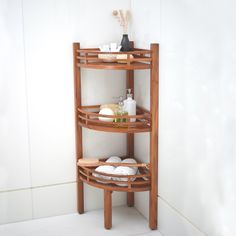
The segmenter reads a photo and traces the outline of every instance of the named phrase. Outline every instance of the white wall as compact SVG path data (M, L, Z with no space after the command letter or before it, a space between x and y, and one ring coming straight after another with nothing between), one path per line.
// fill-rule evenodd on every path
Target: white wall
M153 40L160 41L161 52L160 57L160 120L159 143L159 230L166 236L196 236L200 235L219 236L229 236L236 235L236 231L234 226L236 215L236 169L235 154L236 118L234 110L236 105L236 82L235 78L236 72L235 68L236 58L234 54L235 50L235 5L234 1L177 1L173 0L151 1L138 0L132 2L134 34L141 39L139 46L145 46ZM147 217L147 204L143 204L146 194L136 195L136 207ZM143 85L142 97L136 98L146 105L150 105L146 94L149 90L148 86ZM146 151L140 149L138 145L146 140L136 139L136 152L141 151L142 156L147 156ZM145 74L138 73L138 77L145 77ZM138 40L135 36L133 40Z
M95 46L112 41L120 42L121 34L117 21L112 17L111 13L114 8L129 8L130 0L123 0L119 1L111 0L94 1L90 0L41 0L0 0L0 33L1 47L0 60L1 64L0 73L0 182L0 223L5 223L28 219L68 213L76 211L75 174L74 121L72 42L79 41L82 47ZM108 102L114 102L113 97L124 93L125 85L124 72L115 72L82 70L83 104L96 104ZM84 156L96 156L117 154L122 155L126 151L124 135L112 134L107 134L84 130ZM103 191L94 188L86 187L85 192L86 197L85 210L103 207ZM115 193L113 202L115 206L125 203L125 194Z
M22 23L21 0L12 1L2 0L0 2L0 79L0 223L8 222L12 220L24 220L32 217L31 191L29 189L31 185L30 174L29 147L28 138L28 123L26 95L25 69L24 66L24 49ZM15 189L22 189L21 191L7 192Z

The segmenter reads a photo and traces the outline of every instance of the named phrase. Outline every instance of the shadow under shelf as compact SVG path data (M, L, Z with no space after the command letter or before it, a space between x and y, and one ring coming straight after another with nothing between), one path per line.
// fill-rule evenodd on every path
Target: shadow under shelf
M150 132L151 128L151 125L150 112L144 108L139 106L137 106L136 111L136 115L134 116L122 115L123 116L111 115L103 115L99 114L100 106L101 105L94 105L90 106L83 106L80 108L78 108L78 123L80 126L99 131L109 132L126 133ZM126 122L104 121L99 120L99 117L105 117L114 120L122 119L122 120L126 119ZM134 119L135 117L136 121L131 121L129 120Z

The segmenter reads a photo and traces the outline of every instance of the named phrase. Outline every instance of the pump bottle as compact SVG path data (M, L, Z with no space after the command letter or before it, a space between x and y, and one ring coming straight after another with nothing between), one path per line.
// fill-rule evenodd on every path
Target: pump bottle
M136 115L136 101L132 98L131 89L127 89L128 93L127 94L127 99L124 100L124 110L128 112L128 115ZM135 122L136 120L136 118L132 118L131 117L130 122Z

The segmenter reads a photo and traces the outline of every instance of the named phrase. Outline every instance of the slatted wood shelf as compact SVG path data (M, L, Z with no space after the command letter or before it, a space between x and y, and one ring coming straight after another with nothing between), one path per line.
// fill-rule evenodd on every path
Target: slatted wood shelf
M125 52L102 52L97 48L86 48L82 49L77 49L75 58L77 59L76 64L78 67L85 68L95 69L118 70L137 70L150 69L151 67L152 58L151 55L152 51L151 50L147 50L135 48L131 51ZM102 59L98 56L101 55L107 55L114 56L114 58L110 59ZM116 55L124 55L128 58L122 59L116 58Z
M147 110L139 106L137 106L137 115L133 116L127 116L129 115L124 116L110 115L100 115L99 112L100 105L94 105L90 106L83 106L80 108L78 108L78 122L80 126L91 129L99 131L109 132L126 133L150 132L151 125L150 122L150 112ZM111 121L113 122L103 121L99 120L99 117L104 117L108 118L115 119L119 118L126 119L126 122L117 122ZM137 118L135 122L131 122L129 121L133 118Z
M147 191L150 190L150 174L149 170L144 167L138 167L139 173L135 175L124 175L108 174L100 172L95 171L96 167L84 167L78 166L79 170L79 176L80 180L92 186L106 190L112 191L133 192ZM117 178L122 179L127 179L127 181L123 181L117 180ZM100 175L98 177L93 175L94 174ZM127 185L125 186L118 186L120 185ZM132 179L135 178L134 182Z

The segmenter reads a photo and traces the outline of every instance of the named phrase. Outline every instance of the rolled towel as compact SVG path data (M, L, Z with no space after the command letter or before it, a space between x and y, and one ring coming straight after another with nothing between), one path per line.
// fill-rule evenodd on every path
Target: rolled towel
M137 172L138 168L136 167L119 166L114 170L114 172L112 173L119 175L135 175ZM128 159L124 159L121 163L137 163L134 159L130 158L126 158ZM116 177L112 177L113 180L120 181L128 181L128 178ZM127 184L125 183L123 184L118 184L116 185L123 186L127 186ZM134 178L129 179L132 181L133 181L136 179Z
M107 163L111 162L112 163L118 163L122 161L120 157L116 156L112 156L106 160Z
M113 174L115 170L115 167L107 165L102 165L104 166L100 166L95 169L95 171L104 173L109 174ZM93 176L96 177L108 180L111 180L111 177L109 176L100 175L96 173L93 173ZM102 183L106 183L107 182L103 182L98 180L97 181Z
M109 164L107 165L100 166L95 169L95 171L100 172L102 172L108 174L113 174L116 168L113 166L109 166ZM107 163L111 162L112 163L117 163L121 162L121 158L117 156L112 156L106 160ZM108 180L111 180L111 177L97 174L98 173L93 173L93 176ZM107 182L98 181L98 182L105 183Z

